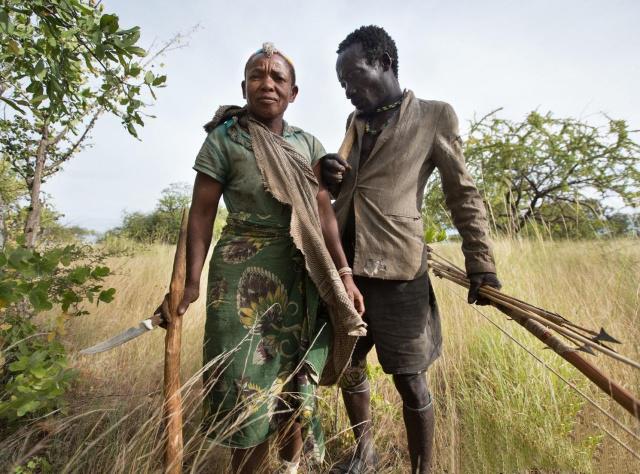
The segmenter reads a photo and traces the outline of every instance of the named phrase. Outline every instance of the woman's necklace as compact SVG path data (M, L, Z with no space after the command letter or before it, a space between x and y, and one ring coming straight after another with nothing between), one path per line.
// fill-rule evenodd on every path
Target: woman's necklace
M370 120L365 121L364 133L374 135L380 134L382 130L388 126L390 122L393 117L393 115L387 119L382 126L376 129L371 128ZM374 114L384 112L395 109L401 105L402 98L394 103L382 106L375 109Z

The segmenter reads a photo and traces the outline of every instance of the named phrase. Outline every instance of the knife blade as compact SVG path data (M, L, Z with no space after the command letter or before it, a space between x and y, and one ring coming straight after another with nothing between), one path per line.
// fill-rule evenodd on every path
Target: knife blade
M79 351L80 354L87 355L99 353L106 351L123 344L148 332L149 332L159 325L162 321L161 315L157 314L140 322L138 326L130 328L116 335L109 339L92 346Z

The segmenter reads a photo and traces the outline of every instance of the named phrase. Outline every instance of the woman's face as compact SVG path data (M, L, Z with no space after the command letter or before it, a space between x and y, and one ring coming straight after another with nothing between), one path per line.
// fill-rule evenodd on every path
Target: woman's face
M263 54L257 54L250 60L245 69L245 79L242 83L243 96L247 101L248 110L253 116L262 121L270 121L282 117L289 104L294 102L298 92L298 88L293 82L291 67L285 59L278 54L273 54L270 58Z

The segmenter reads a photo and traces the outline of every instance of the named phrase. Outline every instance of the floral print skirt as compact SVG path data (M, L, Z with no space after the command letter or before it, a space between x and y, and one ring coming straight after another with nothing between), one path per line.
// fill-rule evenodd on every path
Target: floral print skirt
M267 216L231 214L213 253L209 271L204 347L205 429L209 437L218 443L234 448L248 448L258 445L280 430L284 424L294 419L302 422L306 448L311 449L317 458L322 459L324 451L321 427L317 415L316 389L320 374L328 357L332 334L328 317L321 311L316 287L307 275L302 254L295 247L286 227Z

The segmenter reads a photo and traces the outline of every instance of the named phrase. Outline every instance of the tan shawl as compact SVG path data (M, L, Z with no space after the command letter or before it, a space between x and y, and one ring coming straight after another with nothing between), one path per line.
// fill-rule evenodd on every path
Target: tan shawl
M320 384L329 385L336 383L348 365L358 336L364 336L366 332L366 325L357 312L348 296L325 244L321 228L317 204L318 182L308 160L299 154L296 149L283 138L273 133L256 120L248 119L248 126L252 141L253 151L266 189L279 202L291 206L292 212L290 231L294 244L304 256L306 269L317 288L320 296L329 308L329 312L334 334L330 357L321 375ZM204 128L210 130L226 119L245 111L236 106L224 106L219 108L214 117Z

